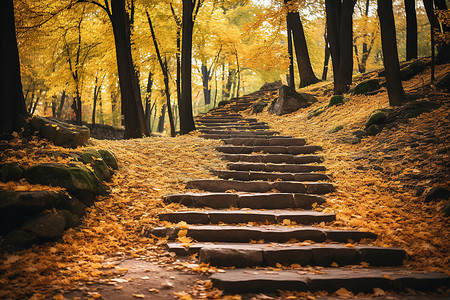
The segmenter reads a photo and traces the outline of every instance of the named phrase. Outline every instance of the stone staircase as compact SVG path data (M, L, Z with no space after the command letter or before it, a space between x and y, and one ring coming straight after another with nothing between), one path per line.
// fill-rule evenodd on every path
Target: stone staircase
M344 288L353 292L373 292L374 288L397 291L407 289L434 290L442 286L449 286L450 280L445 274L413 271L401 267L406 256L404 249L370 246L359 241L375 240L378 236L371 232L349 229L327 229L313 224L332 222L336 219L336 214L313 211L313 206L326 202L324 196L336 189L325 172L326 167L314 163L321 163L324 159L316 154L321 147L306 144L305 139L282 136L268 127L265 123L236 114L240 109L249 108L248 102L219 108L197 119L198 129L204 138L223 140L224 145L216 148L229 163L226 170L211 170L219 179L190 180L185 188L204 191L169 195L164 198L165 203L177 203L196 209L161 214L160 219L174 223L185 222L189 227L149 228L145 234L169 238L168 249L178 255L191 255L197 253L199 262L219 267L232 267L212 275L211 279L215 287L234 293L263 292L275 292L279 290L316 291L324 290L332 292ZM195 240L188 247L174 240L185 235Z

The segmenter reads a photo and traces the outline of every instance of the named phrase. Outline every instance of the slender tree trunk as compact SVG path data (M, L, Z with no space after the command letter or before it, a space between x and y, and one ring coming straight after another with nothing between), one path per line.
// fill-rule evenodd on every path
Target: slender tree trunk
M306 40L303 28L299 14L295 11L296 12L288 12L287 18L289 19L288 24L292 33L297 61L297 65L300 77L300 87L304 87L315 83L319 81L316 77L312 69L312 68L308 52Z
M30 115L33 116L36 110L40 97L39 93L36 97L36 101L34 103L31 112L30 110Z
M164 126L166 110L166 105L164 104L161 110L161 114L159 118L157 129L157 133L158 132L162 133L164 130Z
M61 97L59 106L57 112L57 118L60 119L61 119L62 112L65 102L66 97L66 93L64 89L61 96Z
M202 77L203 89L205 105L209 105L211 102L211 91L209 87L209 75L208 69L205 62L204 64L202 61L201 69Z
M232 97L232 85L235 80L236 74L236 70L234 69L229 69L228 73L228 77L227 82L225 86L225 91L224 95L223 95L225 99Z
M152 77L153 75L152 71L149 71L147 86L146 92L145 103L145 116L147 127L148 125L149 133L153 132L152 131L150 118L151 118L152 107L151 104L151 95L152 91L153 81Z
M190 0L183 0L182 35L181 74L182 78L182 83L181 98L178 103L180 119L180 134L186 134L194 130L195 130L192 107L192 74L191 69L192 49L193 17L194 3Z
M398 106L402 104L405 97L401 81L398 54L396 43L396 37L394 17L393 15L392 0L378 0L378 14L380 21L381 34L382 48L384 60L384 64L386 73L386 82L389 100L389 104L393 106Z
M98 77L95 77L94 93L93 97L93 101L92 118L92 122L93 126L95 124L96 108L98 96L98 92L100 89L100 87L98 85Z
M327 78L328 70L329 66L330 50L329 44L328 41L327 27L326 25L324 37L325 43L325 53L323 70L322 75L322 80L326 80Z
M292 34L291 29L292 25L290 23L290 19L287 14L286 18L287 26L288 51L289 59L290 62L289 67L289 80L288 84L291 88L295 89L295 83L294 66L293 51L292 38Z
M149 134L145 121L141 98L138 78L134 68L131 51L131 42L130 21L125 8L125 0L111 0L111 10L112 8L111 18L115 40L116 54L118 68L122 105L122 112L124 116L125 128L124 138L138 138Z
M404 0L405 9L406 13L406 21L407 25L406 30L406 60L416 59L418 51L417 30L417 21L415 4L415 0Z

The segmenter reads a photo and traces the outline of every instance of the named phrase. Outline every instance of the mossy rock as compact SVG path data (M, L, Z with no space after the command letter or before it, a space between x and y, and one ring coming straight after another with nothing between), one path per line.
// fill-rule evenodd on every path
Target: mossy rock
M32 245L38 241L38 236L34 233L21 230L14 230L5 236L5 237L1 245L0 244L0 249L4 251L16 251L31 247Z
M25 170L24 175L28 182L33 183L66 188L68 192L72 194L88 206L92 205L95 197L95 195L106 194L106 190L105 188L97 176L87 168L81 164L70 164L69 166L56 163L46 163L42 164L36 165Z
M343 104L344 102L344 96L342 95L335 95L331 97L329 102L328 107L330 107L336 105Z
M103 149L99 149L101 150L97 150L98 152L101 156L103 160L107 165L109 167L115 170L119 170L118 163L116 156L111 151Z
M65 219L60 212L56 211L47 211L32 218L28 220L23 224L21 230L31 232L37 235L39 239L44 240L53 240L61 237L66 227L66 223Z
M22 177L23 171L16 163L6 163L0 166L0 172L1 176L0 177L0 181L4 182L13 181L18 181Z
M366 123L365 127L367 128L374 124L379 124L383 122L387 117L387 115L385 112L378 110L377 110L373 112Z
M401 80L408 80L412 78L420 73L426 69L426 63L420 60L416 60L405 66L406 67L401 68L400 72Z
M76 214L72 214L70 211L66 210L63 210L59 212L64 219L66 224L65 229L68 229L76 226L80 224L81 223L80 219Z
M373 91L380 89L380 83L378 79L369 79L364 81L363 81L356 86L353 91L353 93L354 95L359 94L364 94L368 92Z
M366 128L366 130L367 134L371 136L375 136L376 135L380 132L381 132L380 128L377 124L373 124Z
M100 180L104 181L108 181L110 180L112 175L109 169L107 164L104 161L101 155L98 151L91 149L87 149L89 150L86 150L80 154L82 162L87 165L89 165L93 168L94 172L94 173Z
M335 133L343 129L343 125L337 125L339 126L335 126L331 131L331 133Z

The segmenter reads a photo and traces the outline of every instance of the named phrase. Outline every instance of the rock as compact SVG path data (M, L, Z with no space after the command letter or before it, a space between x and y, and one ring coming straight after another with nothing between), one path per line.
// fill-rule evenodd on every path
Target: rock
M366 130L367 134L371 136L375 136L376 135L380 132L381 132L381 131L380 127L376 124L373 124L366 128Z
M65 209L80 217L84 215L86 207L87 206L77 199L69 196L62 192L42 191L0 191L0 234L3 235L20 226L29 218L34 216L43 210L56 208Z
M81 164L72 164L69 166L56 163L45 163L30 167L29 169L25 170L24 175L28 182L46 185L55 186L66 188L68 192L72 194L84 203L89 206L94 203L95 196L101 194L101 195L106 194L106 189L96 175Z
M37 235L39 239L46 240L53 240L61 237L63 233L66 226L66 222L60 211L50 211L49 212L45 212L28 220L23 224L21 230L31 232Z
M408 118L414 118L422 114L423 113L427 113L441 106L440 105L440 104L434 102L426 101L414 101L407 104L404 109L405 115Z
M331 97L329 102L328 107L330 107L336 105L343 104L344 102L344 96L342 95L335 95Z
M55 145L60 146L74 148L83 145L88 141L90 137L90 133L89 129L85 126L79 126L68 124L64 122L54 119L34 116L31 121L30 124L32 128L39 132L41 136L53 142Z
M425 200L425 202L428 202L433 201L439 199L448 200L450 197L450 190L444 187L436 186L438 187L433 187L427 194Z
M275 90L281 88L283 85L281 80L277 80L279 81L271 82L272 83L265 82L261 88L260 87L260 91L266 91Z
M230 101L228 100L223 100L219 102L217 106L218 107L220 107L230 104Z
M361 139L355 136L346 136L348 137L343 137L341 140L342 143L353 144L357 144L361 142Z
M377 90L380 88L380 83L378 79L370 79L363 81L356 86L353 92L354 95L359 94L365 94L365 93Z
M119 170L118 163L116 156L111 151L103 149L99 149L98 152L101 156L102 157L104 162L111 168L115 170Z
M80 154L82 162L87 165L89 164L93 169L95 174L100 180L104 181L108 181L111 179L112 175L109 169L107 164L104 161L101 155L98 151L91 149L87 150L86 150Z
M65 229L68 229L76 226L80 224L81 223L80 219L76 214L72 214L70 211L66 210L63 210L62 209L61 214L64 219L66 223Z
M260 100L251 107L253 107L252 114L256 114L262 112L267 105L268 105L267 101L263 100Z
M387 117L386 113L382 111L378 110L377 110L373 112L366 123L365 127L367 128L372 125L375 124L379 124L383 122Z
M426 69L426 63L420 60L415 60L409 64L404 67L401 68L400 72L401 80L405 81L410 79L420 73Z
M359 138L361 139L362 137L367 135L366 131L362 130L356 130L358 131L354 131L353 134L354 135Z
M1 165L0 170L1 178L0 176L0 181L4 182L13 181L18 181L21 177L23 173L23 170L15 163L4 163L6 164Z
M290 113L296 111L301 108L310 106L313 101L314 101L315 97L311 95L303 93L301 94L297 93L294 89L284 85L279 89L279 97L273 101L268 111L279 116Z
M24 249L29 247L38 240L38 236L34 233L21 230L14 230L5 236L5 237L3 241L0 246L0 250L11 251L15 251Z
M331 133L335 133L343 129L343 125L337 125L339 126L335 126L331 131Z
M437 87L448 91L449 89L450 91L450 73L447 73L443 78L438 81L436 85Z

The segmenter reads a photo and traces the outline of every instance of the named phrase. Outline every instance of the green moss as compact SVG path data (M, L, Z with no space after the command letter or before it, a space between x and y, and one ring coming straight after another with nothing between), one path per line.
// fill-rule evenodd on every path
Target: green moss
M100 180L109 181L111 178L111 173L109 170L108 166L104 161L101 155L98 151L91 149L87 149L89 150L86 150L80 154L82 162L87 165L89 165L93 167L94 173Z
M335 106L333 105L343 104L344 102L344 96L342 95L335 95L331 97L329 102L328 107Z
M339 125L335 127L331 130L331 133L335 133L343 129L343 125Z
M368 135L374 136L378 134L381 131L378 125L374 124L373 124L368 127L367 127L366 131Z
M369 79L364 81L363 81L357 85L354 89L353 94L363 94L372 91L377 90L380 88L380 84L378 79Z
M375 110L369 118L365 126L367 128L374 124L379 124L383 122L387 117L386 113L383 112L379 110Z
M101 149L97 151L101 156L102 157L104 162L111 168L115 170L118 170L118 162L116 157L112 152L108 150Z
M7 163L0 166L1 174L0 180L3 182L14 181L19 181L23 173L23 170L15 163Z

